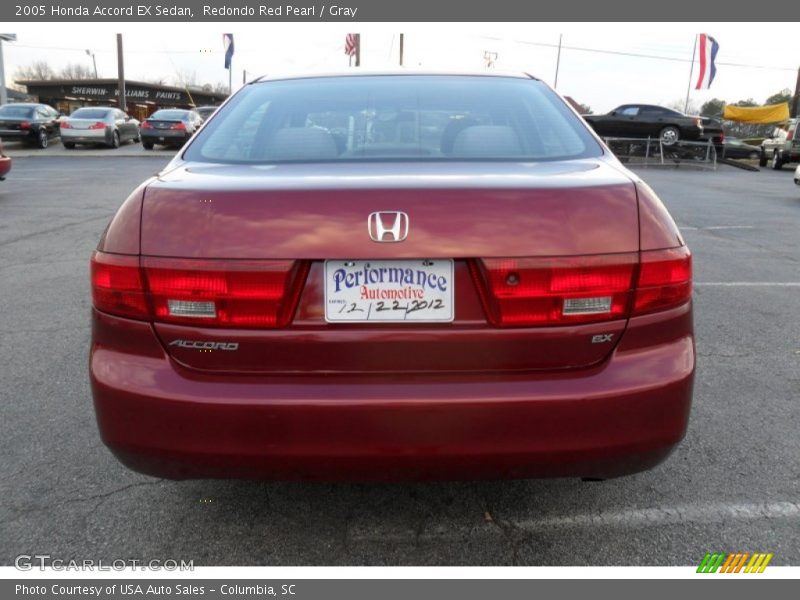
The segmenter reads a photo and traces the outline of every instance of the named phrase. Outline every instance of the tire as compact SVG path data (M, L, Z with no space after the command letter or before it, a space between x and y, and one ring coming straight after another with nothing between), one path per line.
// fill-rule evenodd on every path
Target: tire
M667 126L662 129L659 134L659 138L662 144L666 146L670 146L674 144L679 141L680 137L680 132L678 128L674 126Z
M773 170L781 170L783 166L783 162L781 154L778 150L774 150L770 165Z
M74 142L62 142L64 148L69 149L74 149L76 146Z
M148 150L153 150L154 146L155 145L151 142L145 141L140 142L142 143L143 149Z
M766 167L767 165L768 160L766 154L765 149L762 147L760 151L759 159L759 163L758 163L760 167Z
M38 134L37 140L36 142L36 146L41 149L47 149L49 142L49 137L46 129L41 129Z
M119 132L115 130L112 134L112 138L109 147L115 149L119 148L120 144L120 139Z
M137 132L136 136L132 139L133 143L140 143L141 139L141 137L140 133Z

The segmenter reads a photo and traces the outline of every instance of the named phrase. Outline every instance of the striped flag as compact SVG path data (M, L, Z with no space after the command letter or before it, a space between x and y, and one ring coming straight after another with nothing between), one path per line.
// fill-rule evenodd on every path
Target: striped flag
M700 66L698 78L695 89L709 89L716 75L716 70L715 61L719 49L719 45L715 39L707 34L699 34L699 50Z
M348 33L346 37L344 49L345 54L351 57L356 55L357 41L356 34Z
M234 39L232 33L224 33L223 36L223 42L225 50L225 69L231 69L233 55L234 53Z

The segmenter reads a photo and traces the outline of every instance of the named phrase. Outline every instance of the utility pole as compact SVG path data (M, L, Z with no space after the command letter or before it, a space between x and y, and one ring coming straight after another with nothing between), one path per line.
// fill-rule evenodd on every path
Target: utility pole
M361 54L361 33L355 34L356 41L356 45L355 64L356 67L360 66Z
M0 34L0 105L3 105L7 103L7 92L4 68L4 61L2 49L3 41L7 41L11 42L16 41L17 37L16 34Z
M124 69L123 48L122 34L116 34L117 46L118 72L118 93L119 101L118 101L120 110L125 111L127 110L126 101L126 95Z
M791 114L792 117L797 117L799 113L798 112L800 101L800 68L798 68L798 73L795 90L792 103Z
M404 61L404 34L400 32L399 43L399 65L403 67Z

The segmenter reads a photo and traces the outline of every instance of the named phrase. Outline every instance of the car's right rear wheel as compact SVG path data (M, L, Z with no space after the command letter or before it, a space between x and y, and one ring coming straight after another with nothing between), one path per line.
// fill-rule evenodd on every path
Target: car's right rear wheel
M74 149L75 147L75 143L71 142L62 142L65 149Z
M768 160L764 148L762 147L760 151L759 160L759 166L762 167L766 167L767 165Z
M46 129L41 129L38 134L37 145L40 149L46 149L48 145L49 141L48 133Z
M774 170L781 170L783 166L783 160L781 154L778 150L774 150L771 162L771 168Z
M152 142L142 141L142 145L145 150L152 150L154 146L154 145Z

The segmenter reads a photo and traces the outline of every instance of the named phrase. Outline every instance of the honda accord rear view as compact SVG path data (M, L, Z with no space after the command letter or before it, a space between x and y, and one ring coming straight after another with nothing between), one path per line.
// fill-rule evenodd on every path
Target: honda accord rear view
M562 98L542 82L525 74L351 74L263 79L244 86L208 122L169 165L130 194L105 231L91 260L92 309L91 380L98 425L105 444L129 468L161 477L362 480L510 478L564 476L607 478L649 469L666 458L684 436L690 410L695 364L691 296L691 256L674 222L649 186L621 165Z

